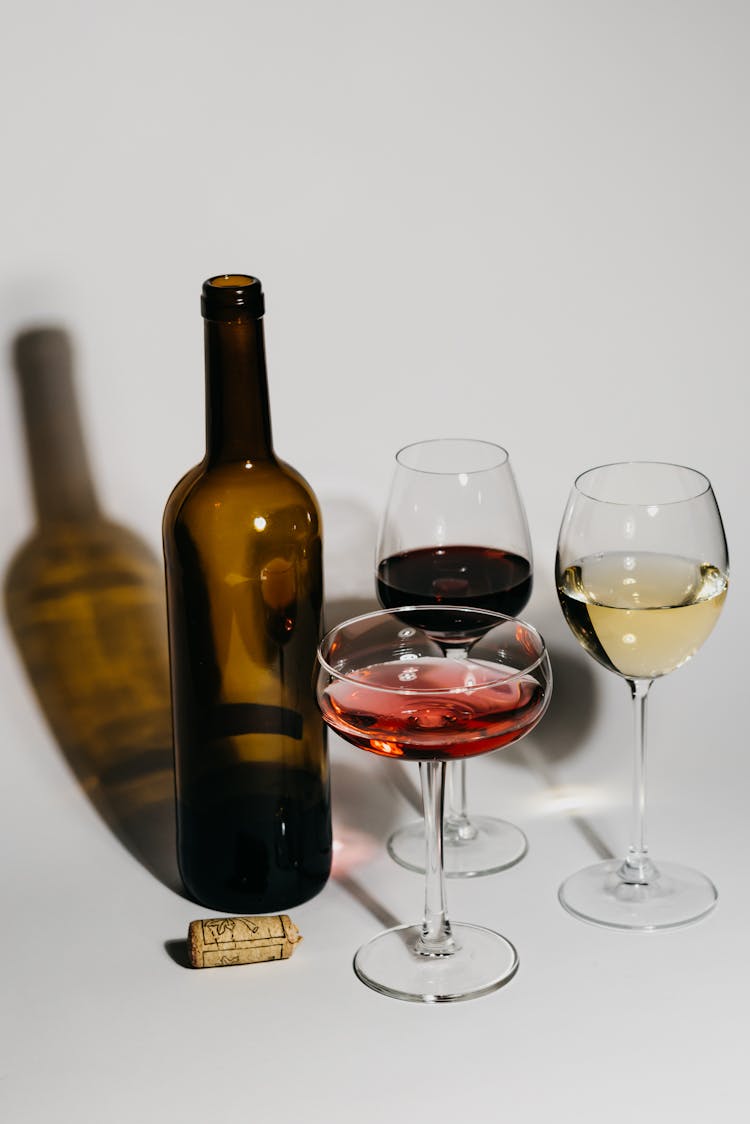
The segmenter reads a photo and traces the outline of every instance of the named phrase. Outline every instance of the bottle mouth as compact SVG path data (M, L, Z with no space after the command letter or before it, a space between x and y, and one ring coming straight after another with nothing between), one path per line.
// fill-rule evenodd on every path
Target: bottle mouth
M255 278L249 275L241 274L227 274L214 277L209 279L206 284L214 288L237 288L246 287L256 282Z
M201 309L203 317L208 320L224 322L235 320L259 319L264 313L264 297L260 280L250 275L239 273L229 273L212 277L205 281L202 288Z

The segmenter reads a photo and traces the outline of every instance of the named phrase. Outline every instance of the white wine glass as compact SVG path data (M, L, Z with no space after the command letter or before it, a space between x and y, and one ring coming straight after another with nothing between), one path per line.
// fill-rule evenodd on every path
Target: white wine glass
M485 609L516 617L525 608L532 591L532 552L527 520L506 449L494 443L470 439L436 439L409 444L396 454L396 465L376 547L376 583L378 599L383 607L450 604ZM518 826L492 816L469 814L466 763L462 760L448 765L444 832L446 876L467 877L493 873L514 865L527 851L527 838ZM388 852L400 865L418 872L424 872L424 825L416 821L396 831L388 841ZM448 657L462 658L464 641L446 631L440 638Z
M419 761L424 807L422 844L426 854L423 921L387 930L363 945L354 958L356 976L376 991L395 998L423 1002L447 1002L475 997L495 990L512 977L519 965L515 947L497 932L469 923L452 924L448 917L443 868L443 790L446 762L497 750L516 741L536 726L547 708L552 688L551 668L543 639L532 627L516 619L478 609L442 605L410 607L374 612L342 623L325 636L318 650L317 698L325 722L351 745L392 760ZM446 633L463 638L463 656L449 655L442 638Z
M603 666L627 680L633 700L635 731L633 822L631 842L626 857L598 863L570 876L559 889L560 902L572 915L600 925L631 930L652 930L682 925L702 917L712 909L717 899L716 886L702 873L671 862L654 861L648 851L645 829L646 785L646 703L652 682L686 663L703 644L716 623L726 598L729 572L728 550L719 509L709 479L693 469L659 462L631 462L595 467L576 478L559 532L556 572L558 597L568 625L587 652Z

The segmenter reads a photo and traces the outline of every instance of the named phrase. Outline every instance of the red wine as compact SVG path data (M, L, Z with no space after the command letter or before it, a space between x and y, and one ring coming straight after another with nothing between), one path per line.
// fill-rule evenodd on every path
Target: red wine
M386 608L399 608L409 605L446 604L490 610L516 617L528 602L532 587L532 570L530 562L521 556L504 550L477 546L449 545L440 547L426 547L393 555L379 564L377 575L377 590L380 603ZM429 614L426 614L424 627L430 629Z
M350 674L346 680L332 680L319 701L325 721L347 741L376 754L410 760L448 760L472 756L500 748L517 740L535 724L545 707L545 690L531 675L519 675L511 669L479 661L427 657L416 661L393 661L366 667Z

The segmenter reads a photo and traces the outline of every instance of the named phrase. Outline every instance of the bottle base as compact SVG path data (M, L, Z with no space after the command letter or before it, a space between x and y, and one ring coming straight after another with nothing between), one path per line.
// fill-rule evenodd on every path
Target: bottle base
M178 863L183 884L190 897L206 908L237 914L259 914L283 911L311 899L325 886L330 874L332 854L330 808L327 793L319 778L301 771L283 770L281 779L276 766L256 765L235 770L222 778L221 790L198 806L177 802Z

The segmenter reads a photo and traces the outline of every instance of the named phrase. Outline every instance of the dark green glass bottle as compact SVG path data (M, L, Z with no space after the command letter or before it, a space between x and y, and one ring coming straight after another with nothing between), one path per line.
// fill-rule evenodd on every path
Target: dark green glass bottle
M202 308L205 324L207 443L205 458L178 483L166 505L163 527L166 572L177 800L178 863L187 891L206 907L237 913L268 913L298 905L320 891L329 877L331 857L329 776L324 728L314 698L313 681L322 610L322 547L319 509L311 489L300 475L276 457L272 445L263 330L264 301L260 281L243 274L211 278L203 285Z

